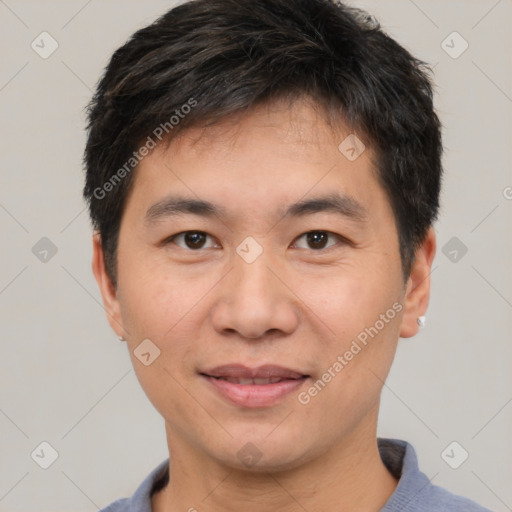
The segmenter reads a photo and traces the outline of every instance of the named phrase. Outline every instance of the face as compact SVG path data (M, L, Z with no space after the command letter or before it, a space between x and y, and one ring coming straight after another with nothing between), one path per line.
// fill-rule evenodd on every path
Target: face
M415 320L427 303L425 284L414 287L424 277L419 266L429 267L433 250L418 258L408 283L403 282L396 225L388 199L374 173L370 146L354 160L348 158L337 148L351 131L329 127L311 105L303 100L290 109L283 106L261 107L237 122L225 122L214 127L188 130L167 148L157 147L138 167L122 219L118 244L118 288L114 291L103 268L101 246L96 239L94 269L104 296L112 327L127 340L134 368L144 391L164 419L171 445L232 467L246 468L248 461L261 470L292 468L323 455L360 436L375 435L379 396L394 355L399 336L413 335Z

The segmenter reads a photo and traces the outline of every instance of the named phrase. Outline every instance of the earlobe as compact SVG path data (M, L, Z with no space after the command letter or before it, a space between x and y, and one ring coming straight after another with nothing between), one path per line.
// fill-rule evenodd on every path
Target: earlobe
M415 258L407 284L404 300L404 310L400 334L400 337L406 338L414 336L418 331L421 322L417 319L424 317L428 306L430 294L430 275L432 271L432 264L436 250L436 239L434 229L430 227L424 240L420 246L416 251Z
M105 257L101 241L101 237L99 233L94 233L93 238L93 249L92 268L94 275L102 296L104 306L109 324L119 338L124 338L125 332L123 326L119 302L117 296L117 291L107 271L105 263Z

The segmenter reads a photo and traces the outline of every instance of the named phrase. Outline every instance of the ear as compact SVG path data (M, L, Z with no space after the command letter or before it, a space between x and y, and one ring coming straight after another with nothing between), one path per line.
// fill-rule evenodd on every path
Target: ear
M93 250L92 269L96 280L103 298L103 302L109 324L118 337L124 338L124 331L120 306L117 296L117 291L107 271L105 263L105 258L100 233L94 233L93 238Z
M415 253L415 259L407 282L404 303L404 311L400 333L400 337L406 338L414 336L418 331L419 327L417 321L419 317L424 315L428 306L430 294L430 277L432 264L436 250L436 238L434 228L430 227L424 240Z

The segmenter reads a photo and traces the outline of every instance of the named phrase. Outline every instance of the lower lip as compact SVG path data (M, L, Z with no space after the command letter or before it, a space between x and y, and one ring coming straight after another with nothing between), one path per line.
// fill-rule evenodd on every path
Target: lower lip
M271 384L259 385L243 385L230 382L229 381L212 377L203 376L222 396L239 406L252 408L261 407L268 407L273 405L286 396L293 392L296 392L302 386L306 379L305 377L299 379L287 380Z

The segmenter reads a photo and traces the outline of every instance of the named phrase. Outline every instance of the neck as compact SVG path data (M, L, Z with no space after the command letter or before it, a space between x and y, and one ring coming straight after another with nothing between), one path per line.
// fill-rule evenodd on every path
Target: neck
M276 472L241 471L221 464L196 453L182 441L175 438L170 428L166 425L170 453L170 480L168 486L152 497L153 512L197 511L214 512L229 512L233 511L258 512L269 510L279 510L283 512L302 512L306 510L334 510L344 512L356 510L377 511L382 508L397 486L397 481L383 464L378 449L375 428L351 434L326 453L294 469Z

